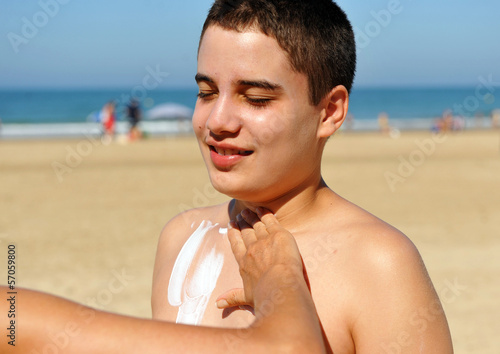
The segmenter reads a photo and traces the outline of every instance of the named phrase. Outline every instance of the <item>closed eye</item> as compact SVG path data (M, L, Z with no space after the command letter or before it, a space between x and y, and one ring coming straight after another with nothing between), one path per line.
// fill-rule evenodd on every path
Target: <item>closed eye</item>
M207 101L211 100L215 94L214 92L199 92L197 95L198 98L202 100Z
M253 106L254 106L257 108L265 107L271 103L272 99L268 98L256 98L246 97L247 102Z

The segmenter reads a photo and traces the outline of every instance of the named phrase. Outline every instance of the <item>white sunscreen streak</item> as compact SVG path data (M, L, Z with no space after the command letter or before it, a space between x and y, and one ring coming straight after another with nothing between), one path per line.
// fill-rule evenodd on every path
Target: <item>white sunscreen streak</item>
M168 300L171 306L179 307L176 323L180 323L194 325L199 325L202 320L210 297L215 287L221 272L224 261L223 253L217 249L217 244L223 240L221 235L227 233L227 229L219 228L219 234L211 237L206 237L207 233L218 226L218 224L213 225L210 221L203 221L186 242L179 253L173 268L168 288Z

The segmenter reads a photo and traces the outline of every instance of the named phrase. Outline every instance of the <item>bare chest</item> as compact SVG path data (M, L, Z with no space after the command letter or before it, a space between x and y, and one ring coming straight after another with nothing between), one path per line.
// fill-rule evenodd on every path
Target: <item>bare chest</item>
M153 290L153 316L158 319L187 324L229 328L240 328L243 337L246 329L254 320L254 316L246 310L235 309L222 311L215 306L216 299L227 290L243 287L237 264L233 257L227 237L218 227L205 229L205 234L188 244L188 240L176 257L168 257L171 261L167 262L158 275ZM299 242L299 246L309 278L312 294L325 332L335 352L348 353L354 352L352 341L345 314L341 304L345 304L349 292L344 289L343 281L334 281L342 276L335 268L335 263L342 267L342 261L335 262L340 247L335 242L319 238L313 242Z

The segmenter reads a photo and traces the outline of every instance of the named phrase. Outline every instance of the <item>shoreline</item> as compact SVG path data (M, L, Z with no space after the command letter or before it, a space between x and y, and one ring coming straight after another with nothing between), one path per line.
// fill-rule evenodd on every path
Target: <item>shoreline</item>
M5 123L0 126L0 140L21 140L42 139L46 140L71 138L69 139L98 138L103 134L101 124L89 122L75 123L68 122L66 123ZM188 135L192 134L191 121L187 120L169 120L165 121L144 121L140 123L140 128L147 136L165 136ZM414 131L419 132L434 131L437 118L416 118L412 119L390 119L387 129L392 134L397 135L402 132ZM343 133L360 133L380 132L381 128L377 119L359 119L351 122L346 121L339 131ZM496 129L490 117L483 117L479 119L475 118L466 118L462 129L456 131L490 130ZM129 126L127 122L119 121L116 125L116 136L127 136Z

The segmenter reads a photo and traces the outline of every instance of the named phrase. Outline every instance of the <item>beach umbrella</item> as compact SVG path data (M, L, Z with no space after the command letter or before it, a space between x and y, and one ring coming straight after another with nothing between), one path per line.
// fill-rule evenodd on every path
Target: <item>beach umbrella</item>
M86 119L88 123L89 122L102 122L103 114L102 110L98 110L100 111L95 111L89 114Z
M165 103L156 106L146 112L145 117L152 120L166 120L187 119L191 119L193 113L192 109L186 106L180 104L174 103Z

